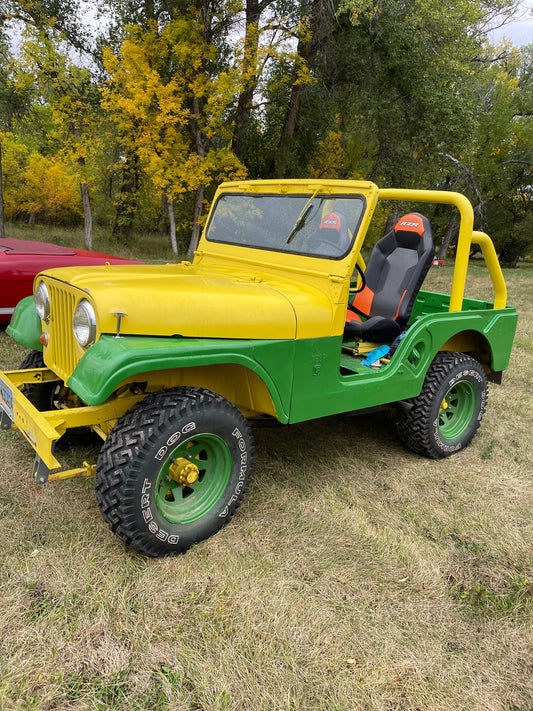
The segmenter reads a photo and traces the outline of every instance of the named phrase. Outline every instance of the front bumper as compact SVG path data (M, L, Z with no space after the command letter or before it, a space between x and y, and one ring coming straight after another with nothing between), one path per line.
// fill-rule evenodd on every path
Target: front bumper
M36 454L33 469L33 475L37 483L79 476L89 476L94 473L95 465L84 462L82 466L72 469L64 469L55 455L56 444L69 428L90 427L104 438L108 425L120 417L136 402L144 396L138 395L115 398L101 405L59 409L42 412L38 411L21 390L25 384L32 385L49 381L61 381L50 369L39 369L7 371L0 371L0 386L1 430L18 429L33 448Z

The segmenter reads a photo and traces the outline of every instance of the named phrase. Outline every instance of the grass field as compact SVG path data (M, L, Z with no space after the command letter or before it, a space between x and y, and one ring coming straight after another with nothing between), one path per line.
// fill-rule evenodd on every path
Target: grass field
M158 233L142 234L133 232L126 245L121 238L116 238L109 234L109 230L96 226L93 231L93 250L130 259L141 259L150 263L178 261L171 249L169 236ZM61 245L85 249L83 231L83 227L73 228L54 225L24 225L20 223L8 223L6 227L6 236L13 238L50 242ZM180 242L181 258L185 257L187 245Z
M32 451L17 432L0 434L0 709L227 711L529 711L533 710L532 432L533 386L533 266L524 265L506 273L510 303L518 307L520 318L511 364L502 386L491 386L487 414L470 448L438 463L404 451L388 416L336 417L285 428L256 430L256 470L245 501L232 522L217 535L177 558L153 560L127 550L109 531L100 516L89 479L37 486L31 481ZM24 353L0 331L0 368L15 367ZM476 264L472 266L469 293L491 298L486 272ZM443 289L451 269L432 270L429 278L436 290ZM76 450L69 453L75 463L96 453Z

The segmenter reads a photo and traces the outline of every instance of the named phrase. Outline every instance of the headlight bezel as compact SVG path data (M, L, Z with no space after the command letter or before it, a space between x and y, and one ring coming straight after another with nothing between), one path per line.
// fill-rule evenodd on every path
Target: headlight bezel
M72 318L72 327L74 336L77 342L82 348L86 349L95 342L97 333L96 318L95 310L88 299L82 298L77 305Z
M37 285L34 292L34 301L36 310L41 320L46 321L49 319L51 311L50 299L48 289L44 281L41 280Z

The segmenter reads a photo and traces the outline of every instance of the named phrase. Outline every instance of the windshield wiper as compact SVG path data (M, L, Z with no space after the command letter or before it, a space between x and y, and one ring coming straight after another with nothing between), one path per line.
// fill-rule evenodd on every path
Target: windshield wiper
M296 221L294 226L286 240L286 245L290 242L298 231L304 226L305 219L312 208L312 204L309 204L300 215Z
M285 242L285 244L289 244L295 235L304 225L305 219L309 213L312 208L312 202L318 193L321 188L317 188L306 203L302 209L296 221Z

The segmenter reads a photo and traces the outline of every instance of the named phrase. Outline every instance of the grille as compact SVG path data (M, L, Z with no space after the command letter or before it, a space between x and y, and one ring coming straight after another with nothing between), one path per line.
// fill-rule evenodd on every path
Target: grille
M51 313L50 322L47 328L49 341L45 356L47 365L50 368L66 382L75 368L79 359L77 344L72 331L72 321L76 300L76 291L64 283L46 280L51 306Z

